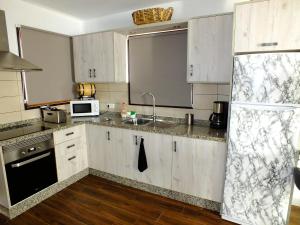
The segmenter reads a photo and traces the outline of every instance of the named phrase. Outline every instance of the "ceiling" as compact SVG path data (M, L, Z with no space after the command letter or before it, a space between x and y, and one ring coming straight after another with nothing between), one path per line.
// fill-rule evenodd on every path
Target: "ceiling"
M167 2L171 2L175 0L22 0L45 8L46 8L61 12L77 18L83 20L88 20L101 17L106 15L128 11L134 9L138 9L147 7Z

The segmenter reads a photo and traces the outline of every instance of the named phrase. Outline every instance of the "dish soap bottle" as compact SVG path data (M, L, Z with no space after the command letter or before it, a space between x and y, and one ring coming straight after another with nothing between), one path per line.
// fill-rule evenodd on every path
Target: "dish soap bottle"
M126 103L124 102L122 102L121 107L121 115L122 119L126 119L127 115Z

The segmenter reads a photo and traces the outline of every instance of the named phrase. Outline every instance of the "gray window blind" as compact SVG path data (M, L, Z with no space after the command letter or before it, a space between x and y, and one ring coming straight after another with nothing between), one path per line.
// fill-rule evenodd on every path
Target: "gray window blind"
M72 46L71 37L54 33L23 27L19 28L19 43L21 48L22 56L43 69L41 72L26 72L23 77L23 85L25 85L25 96L26 104L30 107L34 106L64 102L72 99L75 97L74 90L74 82L72 64Z
M156 104L160 106L179 107L191 107L192 103L191 90L191 85L187 83L186 79L187 59L187 31L175 31L163 33L142 35L143 36L133 36L129 38L128 48L129 60L129 96L130 104L137 105L152 105L152 98L149 96L140 96L144 92L152 92L156 98Z

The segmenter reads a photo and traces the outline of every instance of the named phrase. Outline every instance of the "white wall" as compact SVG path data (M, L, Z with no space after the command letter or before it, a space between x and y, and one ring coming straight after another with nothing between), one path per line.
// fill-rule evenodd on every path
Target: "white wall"
M18 53L17 39L16 32L16 25L24 25L32 27L55 32L70 35L75 35L83 32L83 22L77 19L57 12L52 10L47 9L19 0L0 0L0 9L5 10L9 41L10 51L14 53Z
M159 5L155 5L155 7L162 7L166 8L171 6L174 8L174 12L172 20L176 21L181 20L186 20L192 17L214 14L229 12L233 12L234 4L238 2L247 1L245 0L181 0ZM133 11L128 11L110 15L89 21L85 21L84 26L84 32L87 33L116 28L129 27L134 25L132 21L131 14L135 9L131 10Z
M32 27L55 32L70 35L75 35L81 33L83 30L83 23L79 20L59 13L17 0L0 0L0 9L5 10L7 25L10 51L17 54L18 50L16 30L16 25L24 25ZM0 124L40 117L40 113L39 110L24 110L23 97L20 77L20 73L12 72L0 72Z

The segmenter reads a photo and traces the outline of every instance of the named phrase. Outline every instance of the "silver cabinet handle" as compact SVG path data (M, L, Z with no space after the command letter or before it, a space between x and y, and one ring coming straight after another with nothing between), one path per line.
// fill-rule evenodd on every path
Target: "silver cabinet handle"
M74 144L67 146L67 150L68 149L75 147L75 144Z
M110 135L110 131L107 131L107 140L110 141L111 140Z
M93 77L96 78L96 69L94 67L93 72Z
M92 69L89 69L89 77L92 78Z
M262 47L276 46L278 45L278 42L272 42L268 43L262 43L258 45Z
M190 68L190 76L193 76L193 69L194 71L193 66L191 63Z
M44 158L50 156L50 152L43 154L34 158L32 158L22 162L14 164L11 165L12 168L17 168L33 162Z
M174 141L174 152L177 152L177 143L178 142Z
M64 135L69 136L74 134L74 132L69 132L71 133L67 133Z
M138 145L138 137L139 136L135 135L135 145Z
M67 159L70 161L76 158L76 156L73 156Z

